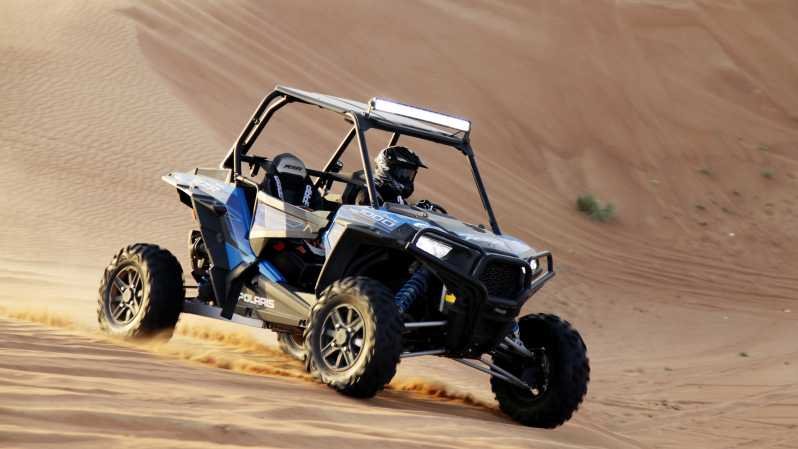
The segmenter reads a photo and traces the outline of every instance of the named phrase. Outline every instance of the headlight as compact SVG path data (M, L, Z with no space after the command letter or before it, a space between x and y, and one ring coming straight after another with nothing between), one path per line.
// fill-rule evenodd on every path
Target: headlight
M528 260L529 265L532 271L533 272L537 270L538 266L538 262L536 258L532 258Z
M416 246L423 251L437 258L442 259L452 250L452 247L442 242L429 237L423 234L416 242Z

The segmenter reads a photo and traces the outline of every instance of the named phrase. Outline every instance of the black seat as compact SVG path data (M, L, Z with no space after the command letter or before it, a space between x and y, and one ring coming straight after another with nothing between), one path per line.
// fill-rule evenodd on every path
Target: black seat
M263 183L266 193L294 205L316 210L321 207L322 200L320 195L309 177L304 163L295 155L288 153L284 153L275 157L270 165Z

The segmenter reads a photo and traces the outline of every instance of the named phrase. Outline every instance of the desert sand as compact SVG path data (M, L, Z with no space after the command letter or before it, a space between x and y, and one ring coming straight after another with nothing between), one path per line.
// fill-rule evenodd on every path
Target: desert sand
M351 2L77 1L7 0L0 3L0 344L0 447L286 447L796 448L798 441L798 54L795 50L798 4L791 0L629 0L494 2ZM117 248L137 240L163 244L185 261L184 239L192 218L160 176L172 170L217 165L260 99L275 83L363 100L380 95L473 119L473 143L503 231L555 252L559 275L527 305L527 311L558 313L579 328L588 345L592 369L588 398L572 420L554 431L522 428L497 412L485 377L444 359L405 359L391 388L371 401L354 401L308 379L299 366L276 351L272 335L190 317L181 320L177 338L162 346L112 341L99 334L95 323L96 287L103 268ZM470 179L443 152L426 152L425 157L452 170L419 175L418 197L431 196L462 218L479 219ZM277 130L273 136L274 152L293 151L317 167L341 137L343 122L318 120L296 135ZM608 223L593 222L574 209L576 196L589 192L616 205L616 217Z

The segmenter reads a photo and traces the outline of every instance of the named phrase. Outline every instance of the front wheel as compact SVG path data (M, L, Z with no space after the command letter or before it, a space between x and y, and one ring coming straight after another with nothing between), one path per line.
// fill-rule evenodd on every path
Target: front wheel
M134 244L122 249L114 256L104 272L99 289L97 312L100 329L113 336L128 338L170 338L180 315L185 294L182 269L177 259L168 251L152 244Z
M326 289L320 300L312 308L310 321L305 332L305 346L307 354L306 367L324 383L346 395L361 398L372 397L394 377L401 356L402 321L391 291L380 282L366 277L349 277L334 283Z
M523 316L519 321L520 337L523 344L535 354L533 358L526 357L514 352L502 351L494 355L494 363L499 367L510 372L532 388L526 389L515 386L495 377L491 377L491 387L502 411L521 424L532 427L553 428L559 426L569 419L579 406L586 394L589 380L589 362L586 352L586 347L579 333L567 322L554 315L541 314Z

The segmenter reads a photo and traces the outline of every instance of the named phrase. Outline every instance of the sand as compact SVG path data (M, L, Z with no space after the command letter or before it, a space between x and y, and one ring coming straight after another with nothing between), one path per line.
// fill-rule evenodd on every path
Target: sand
M442 2L316 4L312 2L113 1L57 2L11 0L0 3L0 186L0 307L0 447L209 447L218 445L277 447L626 447L798 447L798 296L796 207L798 203L798 54L793 50L798 8L793 1L618 1ZM559 276L528 304L527 311L558 313L573 323L587 340L593 371L588 397L574 419L554 432L523 428L497 413L485 377L442 359L405 360L393 387L372 401L354 401L306 379L300 367L275 352L273 336L188 318L172 344L140 346L105 339L95 330L94 301L101 270L118 248L135 240L162 243L185 261L184 239L192 216L159 177L169 171L217 164L262 96L276 83L364 100L379 94L473 119L473 145L503 230L556 253ZM424 157L443 171L419 175L418 197L432 197L462 218L481 219L462 158L424 148ZM276 126L267 150L295 152L317 167L342 135L346 123L316 114L301 131ZM616 204L616 217L609 223L595 223L574 210L575 197L588 192Z

